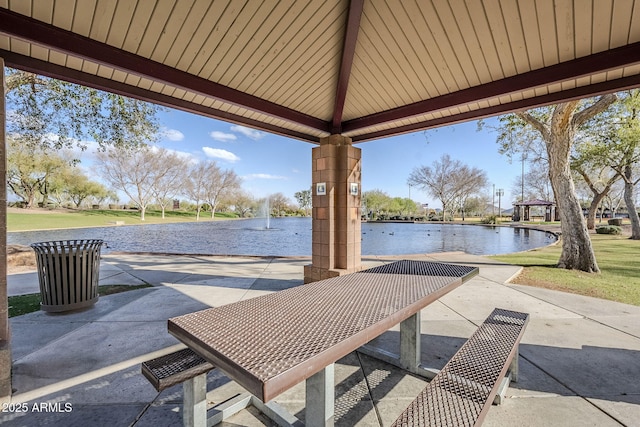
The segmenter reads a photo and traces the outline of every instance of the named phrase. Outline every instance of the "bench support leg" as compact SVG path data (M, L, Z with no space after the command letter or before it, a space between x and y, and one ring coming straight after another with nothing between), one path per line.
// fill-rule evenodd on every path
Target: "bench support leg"
M515 353L510 365L509 371L511 372L511 380L514 382L518 382L519 366L519 345L516 345L515 349Z
M400 367L411 372L415 371L420 364L421 357L420 334L420 327L421 319L420 312L418 312L400 323Z
M515 346L513 359L511 361L508 369L507 374L502 380L495 397L493 403L495 405L499 405L503 403L505 398L506 394L511 382L518 382L519 358L519 344Z
M322 370L306 380L306 400L305 425L311 427L317 427L321 426L326 427L334 425L335 390L334 387L334 364L331 364Z
M207 412L206 389L206 372L184 382L183 387L184 396L183 401L183 425L186 427L207 427Z

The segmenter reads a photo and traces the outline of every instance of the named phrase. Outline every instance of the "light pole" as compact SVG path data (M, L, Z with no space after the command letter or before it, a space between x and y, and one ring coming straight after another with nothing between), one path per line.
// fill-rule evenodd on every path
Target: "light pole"
M526 156L524 152L522 154L522 166L521 185L521 202L524 202L524 182L525 166L525 162Z
M502 189L498 189L495 194L498 196L499 204L499 218L501 218L501 198L504 194L504 190Z
M495 184L493 184L493 193L492 210L492 215L495 216Z

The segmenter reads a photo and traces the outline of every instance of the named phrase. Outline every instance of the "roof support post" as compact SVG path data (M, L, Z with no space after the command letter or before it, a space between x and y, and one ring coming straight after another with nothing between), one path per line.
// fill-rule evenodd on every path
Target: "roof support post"
M4 59L0 57L0 168L0 403L4 403L9 402L11 395L11 366L10 333L8 315L7 263L7 252L6 239L7 221L6 174L7 170L6 163L6 116L5 93Z
M338 134L320 139L320 146L312 149L312 202L313 206L312 235L312 264L305 267L304 274L306 283L359 271L361 263L361 235L360 212L361 190L361 149L352 146L350 138Z

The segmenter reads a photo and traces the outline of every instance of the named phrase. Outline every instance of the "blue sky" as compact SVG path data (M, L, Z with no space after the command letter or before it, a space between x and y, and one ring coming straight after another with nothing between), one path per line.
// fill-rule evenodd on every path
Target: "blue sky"
M256 197L264 197L273 193L281 192L293 202L295 192L309 188L311 184L311 149L313 144L279 136L175 110L168 110L160 113L159 117L163 130L163 137L158 141L159 145L169 149L188 153L196 158L216 160L221 167L234 170L243 180L243 188ZM497 153L496 134L486 130L477 133L476 121L429 131L427 136L422 132L414 133L357 144L362 150L362 191L377 189L387 192L390 196L408 197L410 191L406 182L411 171L416 167L430 164L445 154L468 165L485 170L489 179L488 196L492 193L492 184L496 189L503 188L502 207L507 209L511 207L511 190L513 179L521 174L521 163L509 164L507 157ZM434 208L440 207L440 203L419 189L412 187L411 198L419 203L427 203Z

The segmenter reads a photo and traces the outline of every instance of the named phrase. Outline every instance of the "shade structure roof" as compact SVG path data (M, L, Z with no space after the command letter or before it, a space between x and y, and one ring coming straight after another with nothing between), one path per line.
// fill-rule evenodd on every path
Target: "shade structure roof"
M556 203L549 201L537 199L532 199L534 200L531 200L519 202L514 203L515 206L552 206Z
M508 112L640 86L640 0L334 0L318 1L296 0L0 0L0 55L8 66L67 80L315 143L329 134L342 134L359 142Z

